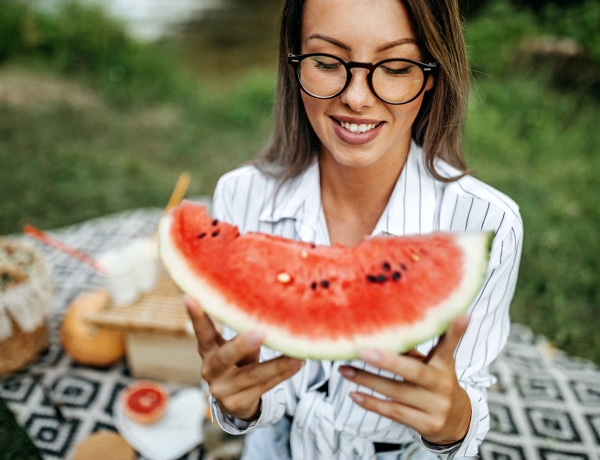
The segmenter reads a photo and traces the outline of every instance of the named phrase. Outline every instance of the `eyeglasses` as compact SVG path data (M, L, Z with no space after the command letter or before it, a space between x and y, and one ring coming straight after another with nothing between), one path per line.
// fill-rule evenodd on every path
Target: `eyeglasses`
M436 62L428 64L406 59L386 59L375 64L355 62L346 62L334 55L313 53L300 55L288 55L288 62L295 70L296 77L303 91L313 97L321 99L328 99L336 97L345 91L352 80L352 68L363 68L368 70L367 81L370 88L374 95L384 102L397 105L409 103L418 97L424 90L429 77L437 66Z

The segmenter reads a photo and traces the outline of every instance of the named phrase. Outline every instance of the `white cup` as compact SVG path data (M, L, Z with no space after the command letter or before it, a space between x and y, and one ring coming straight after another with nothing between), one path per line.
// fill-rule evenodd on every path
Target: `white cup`
M105 286L108 290L114 304L119 306L123 306L131 304L138 298L139 294L135 276L135 261L131 256L131 252L126 250L109 250L98 257L99 262L106 271L103 275Z
M157 283L159 271L158 254L156 241L151 238L144 238L140 237L133 240L127 248L134 263L134 272L135 282L139 291L146 293L153 291Z

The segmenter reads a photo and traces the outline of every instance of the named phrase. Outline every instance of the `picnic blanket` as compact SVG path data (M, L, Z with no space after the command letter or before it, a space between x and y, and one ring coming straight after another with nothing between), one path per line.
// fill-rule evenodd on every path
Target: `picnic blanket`
M492 368L499 381L490 391L491 431L479 450L481 458L488 460L600 460L600 368L594 363L565 354L523 325L514 324L507 346ZM52 270L56 286L49 322L50 334L49 346L36 362L23 370L0 378L0 396L15 414L20 425L24 427L46 460L68 459L82 440L98 430L114 430L113 407L120 390L133 381L125 360L105 369L95 369L75 364L61 347L58 335L59 326L66 307L80 294L101 287L102 280L93 269L53 249L41 247ZM153 235L162 210L153 208L129 211L95 219L50 232L68 244L94 254L119 246L136 237ZM205 454L201 445L180 458L185 460L202 459ZM62 409L64 421L43 388L51 388ZM178 384L168 384L170 390L177 391Z

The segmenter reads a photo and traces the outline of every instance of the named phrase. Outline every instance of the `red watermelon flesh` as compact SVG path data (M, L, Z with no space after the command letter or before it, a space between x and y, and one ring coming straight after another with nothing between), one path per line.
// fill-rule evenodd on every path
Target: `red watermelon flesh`
M236 227L209 217L204 206L185 201L162 219L160 226L160 250L162 261L174 280L182 289L201 303L206 312L237 331L260 330L266 334L265 344L290 356L323 359L355 358L361 348L379 348L402 352L441 333L453 319L466 310L479 290L486 271L491 234L486 232L460 233L438 233L409 237L373 236L353 248L340 245L319 246L254 232L241 235Z

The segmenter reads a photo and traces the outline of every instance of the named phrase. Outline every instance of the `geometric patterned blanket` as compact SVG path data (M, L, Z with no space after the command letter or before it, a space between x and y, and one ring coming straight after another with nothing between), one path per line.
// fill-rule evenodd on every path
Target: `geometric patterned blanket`
M521 325L513 325L509 341L502 354L491 369L499 380L489 393L489 402L491 414L491 430L481 448L481 457L491 459L600 460L600 368L589 361L571 357L556 349L543 338L536 337L531 330Z
M514 323L507 346L492 368L499 382L490 390L491 430L480 449L480 458L487 460L600 460L600 368L593 363L569 356L553 347L542 337L537 336L525 326ZM39 245L53 273L55 284L55 295L49 318L50 337L48 349L29 367L11 375L0 377L0 396L14 413L19 423L27 432L46 460L61 460L70 458L78 444L92 433L101 430L115 430L113 419L113 406L120 391L133 380L124 361L105 369L95 369L77 365L63 351L58 336L60 322L67 306L81 293L100 287L101 280L94 270L59 252ZM125 243L134 237L152 235L162 211L158 209L140 209L95 219L51 232L67 244L94 254ZM205 455L200 445L179 460L202 459ZM169 383L169 390L174 391L185 386Z

